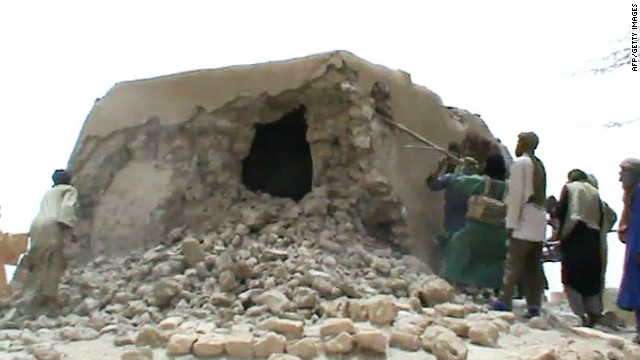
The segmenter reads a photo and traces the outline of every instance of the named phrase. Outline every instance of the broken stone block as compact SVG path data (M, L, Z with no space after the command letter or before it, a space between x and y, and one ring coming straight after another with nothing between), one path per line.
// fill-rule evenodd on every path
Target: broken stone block
M350 298L342 297L331 301L324 305L324 311L326 316L331 317L339 317L337 318L345 317L349 317Z
M195 267L197 263L205 260L205 254L203 249L199 241L192 237L188 237L182 241L181 246L182 251L185 256L185 260L191 267Z
M298 309L313 309L318 302L319 297L318 292L310 288L304 287L299 287L294 290L293 296L293 300L295 304Z
M150 348L146 347L141 347L129 350L128 350L123 353L120 360L153 360L154 358L153 352Z
M154 327L150 325L144 325L140 330L137 335L135 341L135 345L139 347L142 346L149 346L153 348L160 347L164 346L168 340L166 336L159 331Z
M379 325L388 325L394 320L397 313L397 309L393 300L391 297L382 295L383 296L376 296L370 299L366 300L366 305L368 316L369 321L374 324Z
M159 326L158 327L163 330L171 330L175 329L181 325L183 323L184 319L181 317L169 317L160 322Z
M193 352L196 356L201 357L214 357L222 355L224 351L225 343L225 339L221 337L205 336L199 336L193 347Z
M455 298L455 289L447 282L443 279L433 276L426 280L421 284L412 292L414 296L421 300L423 305L428 307L451 301Z
M556 351L552 348L548 348L536 347L527 351L527 354L522 357L523 360L556 360Z
M290 306L290 301L288 297L278 290L273 289L269 290L255 298L255 303L261 305L266 305L272 313L277 315L282 313L286 309Z
M273 333L269 333L266 337L257 341L254 346L254 357L261 359L267 359L271 355L275 353L284 353L286 344L286 338L281 335Z
M336 335L342 333L355 333L355 328L354 324L352 320L347 318L331 318L326 320L321 324L320 329L320 336L325 337L331 335Z
M237 286L237 283L235 275L231 270L225 270L220 273L218 280L223 291L230 291L234 290Z
M418 351L421 346L418 336L410 333L399 330L392 330L389 343L391 347L396 347L404 350L411 351Z
M546 330L550 329L551 325L547 319L543 317L539 316L532 318L528 321L528 326L535 329Z
M60 333L61 337L68 340L73 341L83 341L96 339L100 336L99 332L93 329L84 327L68 327L62 329Z
M38 360L60 360L64 358L63 354L59 352L55 349L53 345L49 344L36 344L31 346L27 349L30 354L34 356Z
M348 303L348 316L354 321L366 321L369 317L368 308L367 304L364 300L358 299L350 299Z
M439 325L443 326L453 331L457 336L464 337L468 337L469 327L469 322L464 319L445 317L436 320L435 323Z
M619 349L623 349L626 343L625 339L623 337L611 334L606 333L596 329L583 327L572 328L573 332L581 336L589 338L594 338L599 339L604 341L611 346Z
M435 343L435 340L443 334L447 334L448 339L452 336L456 336L454 332L442 326L438 325L433 325L426 328L422 335L420 336L420 340L424 349L429 352L433 352L433 348Z
M194 344L197 340L197 336L193 335L175 334L171 336L167 345L167 353L174 356L181 355L185 355L190 353Z
M357 345L360 350L369 351L377 353L387 354L386 353L389 341L387 337L382 331L373 329L371 330L358 331L353 337Z
M265 321L262 325L263 328L286 336L289 338L301 338L304 330L304 323L301 321L288 320L277 318L272 318Z
M472 343L485 346L493 347L497 347L497 345L499 334L499 328L491 322L473 322L469 328L468 333L469 338Z
M233 336L226 339L225 346L225 350L227 354L230 358L246 359L250 359L253 357L254 347L254 341L252 336L242 335L240 336Z
M354 344L354 339L348 332L343 332L335 337L325 342L324 346L324 350L326 354L331 355L344 355L349 353L353 350Z
M442 316L445 316L457 318L464 318L466 314L466 309L465 305L450 303L442 303L434 306L436 313Z
M300 340L286 345L286 352L293 355L297 356L302 359L311 359L316 357L319 348L318 341L314 339L308 338L304 338Z
M183 290L181 285L175 281L167 278L162 278L155 283L153 287L153 297L152 301L153 305L160 307L165 307L170 304L174 297L179 294Z
M432 351L437 360L467 360L468 354L468 348L466 343L460 338L453 333L443 332L437 336L433 344Z

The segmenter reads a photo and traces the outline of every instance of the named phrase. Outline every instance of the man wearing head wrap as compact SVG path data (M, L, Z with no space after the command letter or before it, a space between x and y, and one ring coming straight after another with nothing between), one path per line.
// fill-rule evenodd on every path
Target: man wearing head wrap
M640 343L640 159L630 158L623 161L620 165L620 181L622 182L624 193L623 197L624 205L620 223L618 229L618 233L620 240L626 244L626 250L623 275L618 295L617 304L621 309L635 312L637 330L638 334L634 340L636 343Z
M426 178L426 183L431 191L445 191L444 212L444 233L438 235L438 242L443 251L446 247L452 235L464 226L467 212L467 204L469 197L466 193L459 191L453 184L454 179L460 175L471 175L477 173L477 162L474 158L467 157L461 161L457 161L453 158L445 158L440 161L435 172ZM453 152L457 150L454 142L449 146L449 150Z
M600 246L602 267L601 276L601 290L599 296L601 305L603 305L603 298L605 287L605 277L608 260L608 251L607 234L610 232L617 220L617 213L609 206L607 202L603 201L602 200L603 222L600 234ZM599 189L597 178L592 174L588 174L587 182L595 188Z
M567 184L563 187L556 212L559 223L557 234L562 254L562 279L570 306L573 312L582 319L584 326L594 326L603 311L600 296L602 289L602 264L601 237L604 215L603 206L597 189L588 182L588 176L583 170L575 169L569 172Z
M493 310L507 311L511 310L516 285L522 277L524 284L529 318L539 315L543 295L544 279L541 266L543 242L545 238L546 222L545 206L546 202L546 174L543 164L534 154L539 142L537 135L532 132L519 134L516 149L517 158L510 167L510 176L508 186L508 193L505 201L507 205L506 227L509 233L509 249L505 266L505 274L501 294L496 302L492 306Z
M57 305L58 286L65 269L67 262L63 252L66 241L72 238L72 230L76 222L75 210L77 199L77 191L71 184L71 174L65 170L56 170L52 177L53 187L45 193L40 206L40 211L32 223L30 232L31 236L31 246L22 265L27 267L29 283L23 285L34 292L31 305L38 306L53 306Z

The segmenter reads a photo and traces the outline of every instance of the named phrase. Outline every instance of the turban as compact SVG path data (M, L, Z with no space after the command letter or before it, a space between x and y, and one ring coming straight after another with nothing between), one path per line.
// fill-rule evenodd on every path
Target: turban
M57 185L64 184L69 185L71 180L71 173L66 170L59 169L55 170L52 176L52 181L53 179L54 186Z
M539 143L539 139L537 135L533 132L526 132L518 134L518 137L520 141L524 148L523 150L526 152L534 151L537 147Z
M640 159L632 158L626 158L620 165L621 169L627 170L633 173L639 173L640 171Z

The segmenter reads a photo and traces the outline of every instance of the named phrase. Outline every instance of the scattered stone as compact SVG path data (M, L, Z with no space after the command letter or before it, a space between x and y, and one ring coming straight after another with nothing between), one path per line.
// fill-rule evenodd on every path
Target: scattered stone
M173 356L181 355L185 355L190 353L194 344L197 340L197 336L193 335L175 334L170 337L167 347L167 351L169 355L175 355Z
M595 338L603 340L610 345L618 349L623 349L626 343L625 339L619 336L606 333L596 329L583 327L572 328L573 332L581 336L591 338Z
M197 340L193 346L193 352L196 356L201 357L214 357L222 355L224 351L225 345L225 339L220 337L206 336L200 336Z
M252 336L242 335L244 336L235 336L228 338L225 343L225 350L227 354L230 358L246 359L250 359L253 357L254 349L254 342Z
M167 278L162 278L155 283L153 287L153 296L152 301L153 305L160 307L165 307L169 305L175 296L179 294L183 290L181 285L175 281Z
M365 351L371 351L377 353L386 353L388 346L389 340L383 332L379 330L368 330L364 331L360 331L354 335L354 339L356 343L358 348Z
M61 330L60 334L62 338L72 341L81 341L92 340L96 339L100 336L99 332L93 329L84 327L66 327Z
M263 328L286 336L289 338L301 338L304 330L304 323L300 321L288 320L277 318L272 318L265 321L262 325Z
M447 282L445 280L435 276L431 276L421 283L417 289L413 291L413 295L422 301L423 306L434 306L441 303L452 301L455 297L455 289Z
M498 343L499 332L499 328L491 322L473 322L469 328L468 333L469 338L472 343L485 346L493 347L497 347Z
M370 299L366 300L366 306L368 317L372 324L381 325L389 325L394 319L397 313L397 309L394 302L391 297L382 295L380 296L375 296Z
M331 318L326 320L321 324L320 329L320 336L324 338L325 337L331 335L337 335L341 333L355 333L355 328L354 324L352 320L347 318Z
M465 305L450 303L443 303L434 306L436 313L442 316L445 316L459 318L464 318L467 313Z
M28 347L28 352L32 355L38 360L59 360L63 359L63 354L59 352L50 344L36 344Z
M444 317L436 320L435 323L451 330L458 336L465 338L468 337L469 330L470 326L468 321L465 319L452 318L448 317Z
M160 323L158 327L163 330L172 330L177 328L183 323L184 319L181 317L169 317L160 322Z
M279 315L290 306L290 301L288 297L278 290L273 289L269 290L255 298L255 303L261 305L266 305L273 314Z
M547 319L543 317L539 316L538 316L529 320L528 324L531 328L543 330L547 330L551 328L551 325Z
M426 328L422 335L420 336L420 340L424 349L429 352L433 352L434 345L437 338L446 333L448 338L451 338L451 335L456 337L455 333L450 330L449 329L439 325L433 325Z
M153 352L150 348L146 347L138 347L140 348L131 349L124 352L121 357L121 360L153 360L154 358Z
M417 335L399 330L392 330L390 340L390 346L399 348L404 350L411 351L416 351L420 349L421 343Z
M353 350L354 344L354 339L348 332L343 332L335 337L325 342L324 346L324 350L326 354L331 355L344 355L349 353Z
M468 348L466 343L461 338L450 332L443 332L437 336L433 344L432 351L437 360L466 360L468 356Z
M168 340L166 336L162 334L154 327L150 325L146 325L141 328L135 340L135 345L139 347L142 346L149 346L153 348L162 347L166 344L167 340Z
M527 354L524 355L522 359L525 360L556 360L556 353L555 349L546 347L540 347L536 348L527 350Z
M234 290L237 286L238 285L236 279L235 274L230 270L225 270L220 273L218 280L223 291L230 291Z
M286 338L281 335L273 333L268 333L266 337L257 341L254 347L254 357L261 359L267 359L271 355L275 353L284 353L286 344Z
M300 340L286 345L286 352L293 355L297 356L302 359L311 359L317 356L319 346L318 345L318 341L310 338L304 338Z
M182 241L181 247L182 251L185 256L185 260L191 267L195 267L197 263L205 260L205 254L201 245L199 241L192 237L188 237Z

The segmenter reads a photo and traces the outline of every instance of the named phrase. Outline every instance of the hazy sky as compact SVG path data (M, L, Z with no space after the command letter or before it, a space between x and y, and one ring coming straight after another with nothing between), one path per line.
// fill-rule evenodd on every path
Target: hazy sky
M592 63L620 45L614 41L625 36L631 25L631 3L539 2L493 2L489 3L373 1L293 1L289 2L151 1L8 2L0 0L0 164L4 168L0 183L1 228L6 231L26 231L37 210L42 194L49 188L52 169L65 166L82 125L96 98L101 97L117 82L197 69L280 60L343 48L373 63L410 72L413 81L438 93L446 104L481 114L493 132L513 150L518 131L536 131L541 137L539 153L549 172L549 193L559 193L568 170L579 166L599 177L603 198L619 211L621 194L616 167L624 157L640 156L638 145L631 145L640 135L639 122L619 129L603 129L603 123L640 118L637 102L640 75L626 67L602 76L583 72L598 64Z

